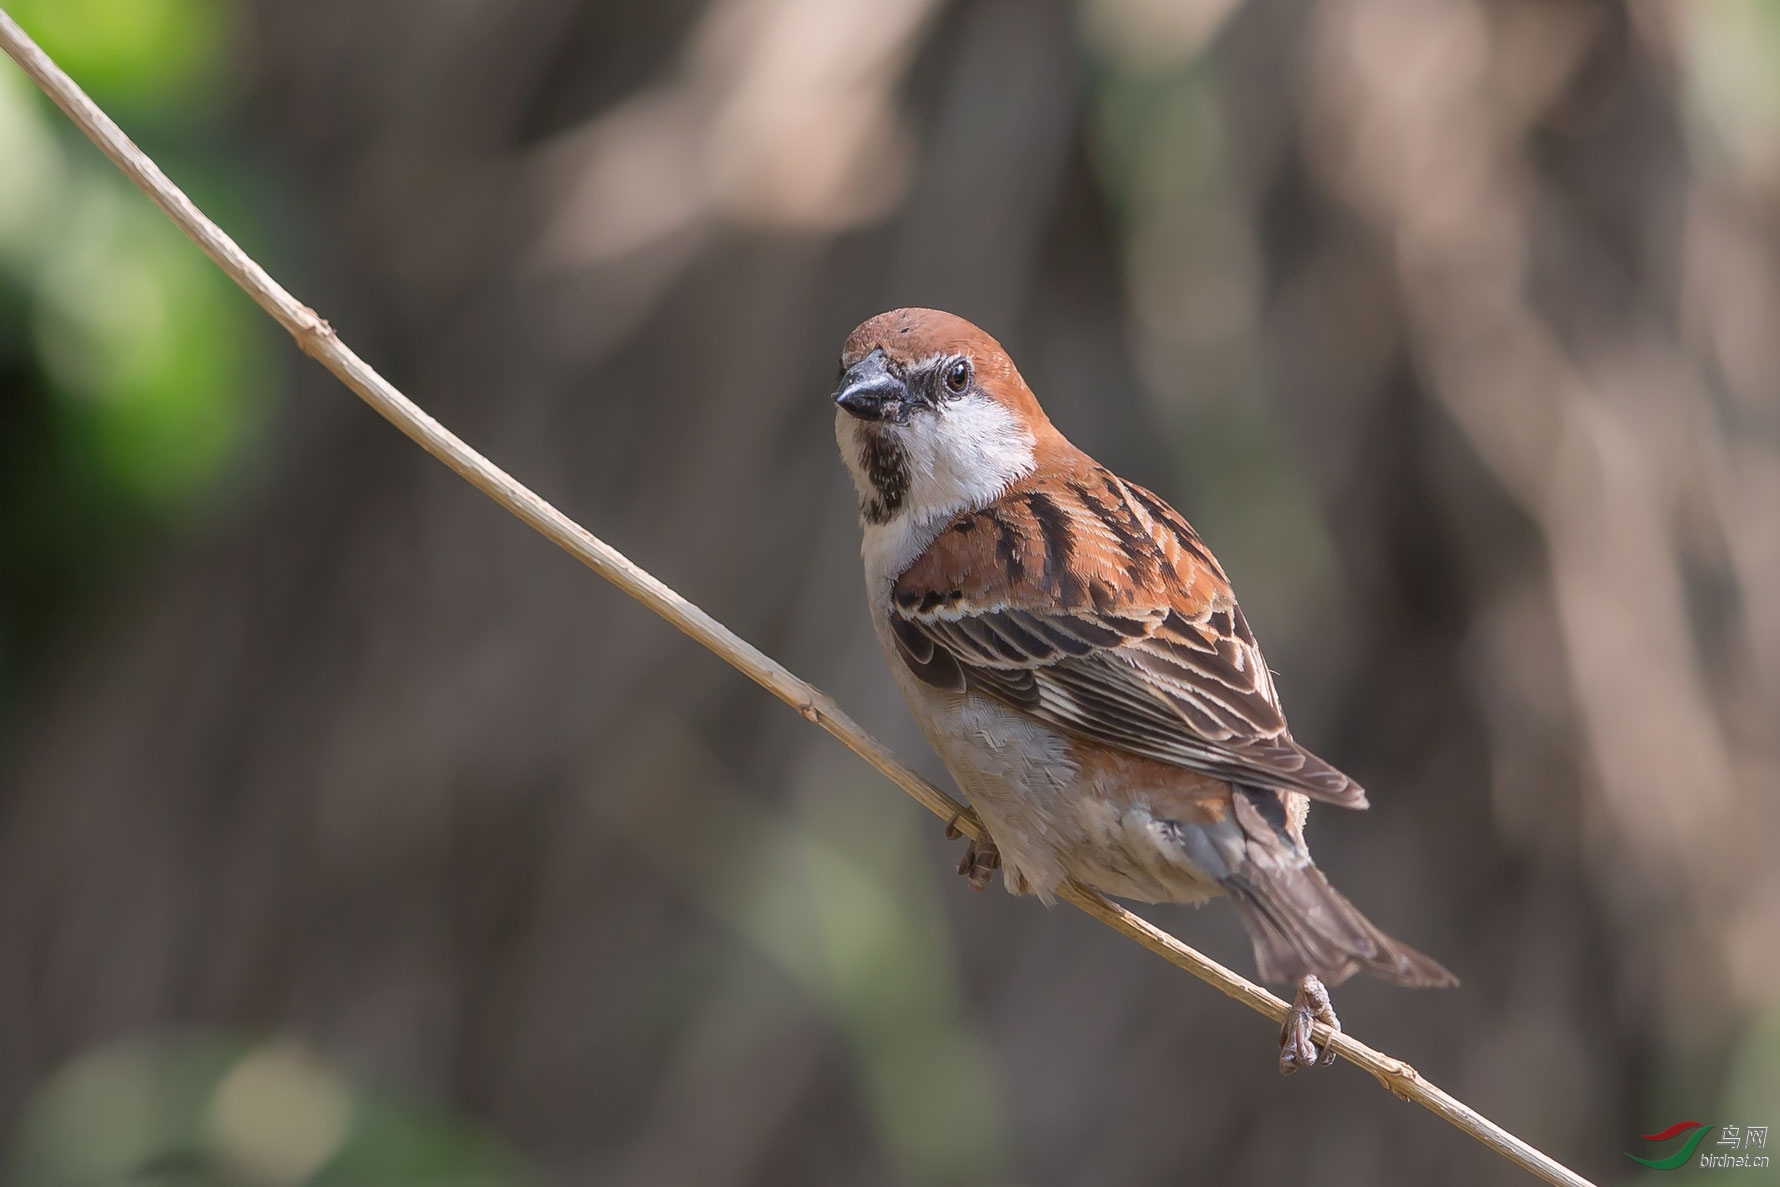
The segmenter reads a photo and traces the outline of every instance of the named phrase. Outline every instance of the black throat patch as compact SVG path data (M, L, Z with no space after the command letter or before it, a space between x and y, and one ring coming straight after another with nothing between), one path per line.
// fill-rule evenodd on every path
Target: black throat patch
M884 524L896 515L907 495L910 479L907 456L894 434L887 431L865 428L860 433L862 444L862 459L873 493L861 499L861 512L868 523Z

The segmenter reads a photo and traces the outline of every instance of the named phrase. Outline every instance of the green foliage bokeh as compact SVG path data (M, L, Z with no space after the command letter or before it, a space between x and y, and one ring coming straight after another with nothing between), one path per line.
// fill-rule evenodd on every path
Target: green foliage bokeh
M83 601L157 536L204 508L263 422L274 380L269 334L250 302L101 158L19 72L0 70L0 201L0 724L4 724L7 691ZM231 0L16 0L7 7L16 20L129 130L174 169L216 144L209 113L225 80ZM223 198L248 185L240 169L205 170L201 180Z

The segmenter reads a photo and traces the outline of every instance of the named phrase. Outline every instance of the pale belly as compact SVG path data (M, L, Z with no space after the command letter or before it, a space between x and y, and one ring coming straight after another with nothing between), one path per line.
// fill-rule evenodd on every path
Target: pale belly
M1214 876L1189 858L1190 843L1201 843L1202 825L1168 819L1155 804L1127 786L1106 786L1105 776L1084 772L1074 757L1070 739L1033 718L980 695L939 692L919 682L893 654L889 657L898 683L934 749L988 829L1001 854L1004 880L1011 892L1033 892L1048 902L1061 882L1069 878L1111 895L1142 901L1196 902L1222 893Z

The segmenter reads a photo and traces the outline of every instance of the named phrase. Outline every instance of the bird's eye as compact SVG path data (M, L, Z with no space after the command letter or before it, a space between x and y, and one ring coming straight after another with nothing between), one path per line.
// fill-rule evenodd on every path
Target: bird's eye
M952 362L947 369L944 376L945 385L953 394L962 394L969 386L972 375L970 363L962 358Z

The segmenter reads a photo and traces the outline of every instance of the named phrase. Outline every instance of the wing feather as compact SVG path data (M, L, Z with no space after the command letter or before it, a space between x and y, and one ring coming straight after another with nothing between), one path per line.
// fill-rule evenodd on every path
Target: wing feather
M1236 782L1288 788L1348 806L1365 805L1360 786L1292 741L1267 665L1221 569L1186 521L1158 497L1078 456L1060 479L1027 480L986 509L959 515L895 584L890 612L892 630L905 663L930 685L958 690L970 687L1071 733L1133 753Z

